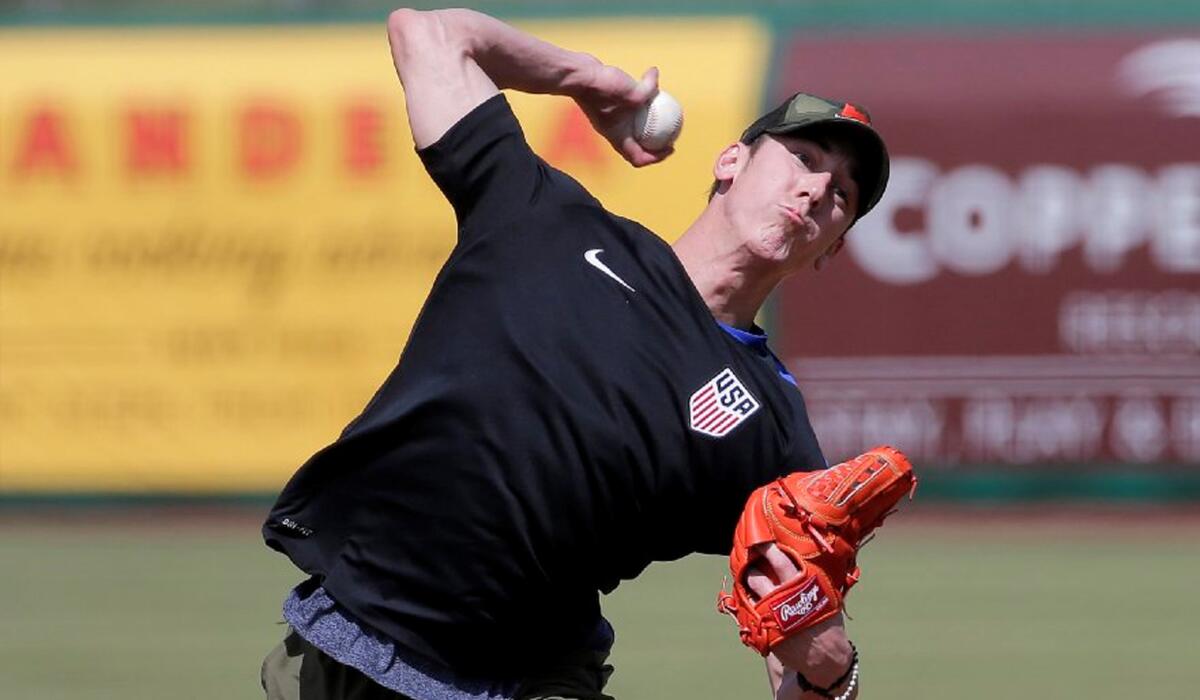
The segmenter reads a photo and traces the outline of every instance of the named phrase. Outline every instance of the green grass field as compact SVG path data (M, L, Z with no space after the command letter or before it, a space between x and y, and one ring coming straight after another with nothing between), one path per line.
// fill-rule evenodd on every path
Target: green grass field
M864 580L850 597L851 630L863 657L864 698L1195 698L1200 687L1200 520L1191 517L1134 528L1120 517L1088 520L955 517L948 519L898 515L863 554ZM259 544L254 521L238 514L223 522L163 513L135 522L99 522L72 515L71 525L0 521L0 699L13 700L120 698L257 698L259 660L281 635L277 610L287 588L298 579L288 563ZM724 565L719 558L698 557L653 567L638 581L626 584L604 603L618 633L610 691L620 699L681 698L692 700L768 697L760 660L738 644L730 621L712 612Z

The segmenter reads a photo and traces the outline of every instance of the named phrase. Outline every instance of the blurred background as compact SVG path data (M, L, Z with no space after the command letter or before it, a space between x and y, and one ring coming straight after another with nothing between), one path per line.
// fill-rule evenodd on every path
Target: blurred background
M851 630L863 654L864 698L1197 697L1200 577L1200 5L1190 0L943 0L540 2L465 2L635 74L654 64L685 110L685 127L672 160L635 172L610 153L569 99L512 96L530 143L546 159L576 176L611 209L673 239L703 207L714 156L761 111L799 89L866 105L892 150L892 183L881 205L855 227L840 258L822 273L797 276L776 295L762 321L803 388L826 455L835 462L884 441L904 449L919 467L922 488L863 555L864 580L850 598ZM299 573L260 543L257 525L295 467L335 437L392 368L453 236L453 216L413 154L382 25L391 5L373 1L28 0L0 5L0 698L258 698L258 663L282 635L278 607ZM696 557L654 567L604 602L619 634L611 690L617 697L766 697L760 664L712 608L725 563Z

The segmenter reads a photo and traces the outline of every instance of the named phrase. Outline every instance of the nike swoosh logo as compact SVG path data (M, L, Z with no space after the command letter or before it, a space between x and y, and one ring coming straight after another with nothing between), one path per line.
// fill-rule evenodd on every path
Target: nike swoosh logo
M599 260L599 255L604 249L590 249L584 253L584 258L586 262L614 280L630 291L636 293L636 290L617 275L609 268L604 263Z

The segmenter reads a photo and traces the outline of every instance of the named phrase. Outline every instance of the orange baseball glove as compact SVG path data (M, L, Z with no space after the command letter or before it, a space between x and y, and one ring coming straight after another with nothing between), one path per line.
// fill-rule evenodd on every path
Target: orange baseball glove
M742 642L766 655L776 644L800 630L811 627L835 615L842 608L846 593L857 582L860 572L855 560L859 549L895 507L902 496L915 490L916 478L906 457L896 449L881 445L856 458L822 471L792 473L752 492L735 531L730 563L734 590L718 594L717 611L731 615L738 622ZM761 545L774 543L794 561L801 574L760 600L750 592L747 581L748 569L760 556Z

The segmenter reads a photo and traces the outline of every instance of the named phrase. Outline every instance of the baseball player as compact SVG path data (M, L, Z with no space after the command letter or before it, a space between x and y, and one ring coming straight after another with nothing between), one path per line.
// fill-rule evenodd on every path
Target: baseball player
M476 11L397 11L388 18L388 33L418 155L458 217L458 241L437 278L397 367L339 438L304 464L285 487L262 529L267 543L309 575L284 601L287 637L263 662L263 684L269 698L602 698L613 631L600 613L599 595L636 576L653 561L673 560L695 552L729 553L736 521L749 493L785 473L827 467L795 382L769 348L754 316L777 282L795 271L822 267L840 248L848 227L879 200L887 179L887 152L860 109L800 94L754 123L715 157L713 197L673 247L637 223L608 213L581 185L533 154L500 88L572 96L611 145L634 166L654 164L671 153L646 151L633 137L634 114L658 89L655 69L637 79L590 56L555 47ZM832 685L847 674L854 656L839 614L772 648L772 688L791 698L852 697L857 689ZM765 596L797 575L796 565L773 544L747 573L752 595ZM801 694L797 677L824 691Z

